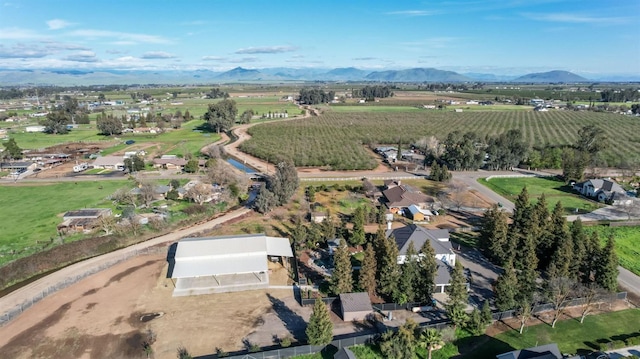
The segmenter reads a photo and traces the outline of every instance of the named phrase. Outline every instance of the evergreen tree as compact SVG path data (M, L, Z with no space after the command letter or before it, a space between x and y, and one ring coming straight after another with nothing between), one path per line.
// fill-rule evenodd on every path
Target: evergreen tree
M401 275L401 271L400 266L397 262L398 258L398 248L395 241L395 239L392 235L390 238L383 240L383 245L380 272L380 276L378 288L381 295L382 295L388 300L393 299L397 296L398 285Z
M531 208L529 196L527 188L524 186L522 190L514 202L513 221L511 227L512 233L519 235L524 235L527 233L530 226L531 218Z
M450 285L445 289L449 297L445 307L447 315L452 321L455 327L465 324L466 318L466 314L464 311L468 302L467 282L464 274L462 264L457 260L451 274Z
M376 275L377 267L375 254L372 243L368 243L364 252L364 256L359 274L359 285L360 289L372 295L376 293L377 282L376 281Z
M14 138L10 138L9 140L3 143L3 145L5 148L4 150L0 155L1 156L11 160L17 160L22 158L22 150L17 144Z
M413 359L415 354L415 348L416 342L415 333L417 326L411 319L408 319L402 326L401 325L395 333L390 330L384 333L382 337L382 341L380 345L381 352L385 358L404 359Z
M604 248L600 252L600 256L597 257L595 272L595 281L597 285L611 292L615 291L617 289L618 265L618 258L615 249L615 244L613 235L610 235Z
M316 299L309 322L305 331L309 345L325 345L330 343L333 338L333 325L330 319L328 310L324 302L320 299Z
M431 169L429 179L433 180L434 181L440 181L440 167L438 163L434 160L431 165Z
M492 323L493 322L493 318L491 310L489 306L489 301L485 300L482 307L481 312L481 318L484 325L486 326Z
M501 311L506 311L515 308L517 304L516 300L518 288L517 278L515 269L514 269L511 261L509 261L504 268L505 272L499 276L496 282L494 295L496 302L496 307Z
M333 259L334 263L334 269L330 281L330 290L334 295L338 295L342 293L348 293L353 292L353 279L352 268L349 251L346 245L341 245L335 250Z
M400 278L398 295L395 301L403 304L409 302L414 302L416 299L416 287L419 274L419 267L418 262L419 258L414 246L413 242L410 242L407 249L405 262L401 266L402 274Z
M467 324L467 328L472 335L478 336L483 334L485 330L485 326L482 320L480 311L476 307L474 309L469 317L469 320Z
M365 216L366 209L362 206L358 206L355 210L353 214L353 229L350 237L350 241L352 245L356 246L364 244L366 240L364 229L365 221Z
M516 298L519 303L523 299L531 300L537 287L536 282L538 275L536 271L538 264L538 259L536 253L536 241L532 234L524 236L524 241L522 242L518 252L520 254L519 259L520 266L517 272L518 292Z
M490 258L495 263L502 265L508 258L512 258L515 248L509 248L508 231L507 214L499 208L495 203L491 208L484 213L480 233L480 245L486 256Z
M586 241L585 246L585 259L582 263L581 275L581 281L586 284L593 282L597 264L600 253L600 241L599 236L597 231L593 231Z
M539 260L539 268L542 269L546 268L552 253L552 247L553 240L549 232L549 215L550 217L545 194L543 193L538 199L537 203L532 207L531 222L530 230L536 240L536 250Z
M570 264L570 277L576 279L582 278L582 272L583 262L587 260L586 253L586 247L587 237L584 231L581 220L578 218L570 225L571 240L573 244L573 259Z
M435 286L435 277L437 273L437 264L435 256L435 252L429 241L425 241L420 251L418 266L418 275L416 289L416 301L421 302L430 302L432 298L432 294Z

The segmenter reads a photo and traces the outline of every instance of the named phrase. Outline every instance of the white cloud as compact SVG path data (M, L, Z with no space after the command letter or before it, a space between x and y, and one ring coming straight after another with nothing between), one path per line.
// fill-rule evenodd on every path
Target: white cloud
M240 49L234 52L237 54L270 54L290 52L296 51L298 47L290 46L269 46L265 47L252 47Z
M202 59L204 61L226 61L227 59L228 58L217 56L203 56Z
M46 22L50 30L57 30L65 28L72 25L74 24L61 19L53 19Z
M46 49L35 46L31 46L20 44L15 45L10 48L6 48L0 44L0 58L41 58L51 54L51 51Z
M385 14L390 15L411 16L411 17L420 16L428 16L440 13L437 11L417 10L405 10L403 11L398 11L388 12Z
M14 28L0 28L0 39L13 39L15 40L28 39L45 37L31 30L18 28L12 27Z
M115 41L113 42L140 43L167 44L172 42L170 40L161 36L144 34L120 32L103 30L87 29L81 29L69 32L68 35L72 36L88 38L88 39L103 38L111 38Z
M572 23L581 24L599 24L603 25L608 24L620 24L627 23L633 19L630 17L605 17L572 13L524 13L521 15L533 20L552 22Z
M91 51L80 51L75 53L74 53L67 56L67 57L63 58L63 60L76 62L97 62L98 60L95 53Z
M159 51L152 51L144 53L141 57L141 58L146 59L167 59L173 58L177 57L173 54L167 52Z

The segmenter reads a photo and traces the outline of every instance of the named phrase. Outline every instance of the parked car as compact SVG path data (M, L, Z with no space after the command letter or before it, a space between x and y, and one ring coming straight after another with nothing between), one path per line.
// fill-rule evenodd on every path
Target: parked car
M125 142L126 145L131 145L135 143L135 140L128 140L126 141Z

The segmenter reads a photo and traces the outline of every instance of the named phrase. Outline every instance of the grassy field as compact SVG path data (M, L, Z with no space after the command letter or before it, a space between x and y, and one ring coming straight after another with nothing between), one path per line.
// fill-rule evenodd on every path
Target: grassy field
M635 149L640 142L640 122L632 117L606 113L563 111L538 112L530 111L467 111L459 114L452 111L419 110L408 107L403 112L396 107L386 112L375 112L379 106L366 106L367 111L341 113L334 110L313 118L263 124L250 128L252 139L242 144L242 150L264 159L290 158L299 166L326 166L337 169L371 169L376 165L371 153L365 147L369 144L396 144L400 138L405 145L424 137L435 136L443 140L451 130L472 131L480 136L500 134L510 129L520 129L529 145L564 145L574 143L577 139L577 131L584 126L592 124L600 127L607 136L616 141L611 141L611 147L603 153L610 165L614 165L622 159L638 158L639 154ZM338 108L350 111L358 106L343 106Z
M619 227L597 226L592 227L585 227L588 232L597 231L603 245L609 236L610 235L614 235L616 247L616 252L620 261L620 265L640 276L640 226L630 227Z
M114 142L114 139L99 135L94 125L80 125L78 129L75 129L64 135L56 135L41 133L32 133L20 132L12 133L8 136L15 139L18 146L24 149L38 149L70 142L78 142L82 141L87 142L97 142L101 141Z
M460 354L456 345L448 342L442 349L432 352L432 357L436 359L455 358L494 358L499 354L514 350L552 343L557 343L562 353L585 354L597 350L599 343L618 340L623 336L639 332L637 322L640 322L640 309L630 309L621 311L589 316L585 320L584 324L580 324L578 320L574 319L559 321L553 329L548 324L543 324L527 327L521 336L515 329L492 337L485 336L464 338L455 344L464 343L464 347L460 347L462 353ZM379 359L383 358L377 347L366 345L360 345L350 347L358 359ZM332 358L335 350L322 354L318 353L309 355L296 356L297 359L319 359ZM425 349L416 349L416 357L420 359L427 357Z
M521 336L515 329L498 335L491 341L463 357L474 358L495 358L495 355L508 351L552 343L557 343L562 353L581 353L593 351L598 343L618 339L616 336L634 333L638 331L638 323L640 323L640 309L631 309L622 311L608 313L586 317L584 324L580 324L579 320L571 319L557 322L555 329L545 324L527 327Z
M585 213L590 212L600 207L598 203L593 201L587 200L574 193L568 185L561 181L550 178L528 177L522 178L493 178L487 181L486 179L480 179L479 182L499 194L512 201L514 201L523 188L526 186L532 202L536 202L538 197L544 193L547 201L549 210L553 209L559 200L562 204L566 214L575 214L577 207L579 213Z
M0 186L0 216L3 220L0 224L0 254L0 265L12 259L25 256L34 250L38 240L46 244L57 235L56 226L62 222L62 215L65 211L95 207L104 207L113 208L112 202L105 199L119 188L132 185L126 181L95 181L93 182L68 182L53 184L6 186ZM16 255L11 255L12 251L16 251Z

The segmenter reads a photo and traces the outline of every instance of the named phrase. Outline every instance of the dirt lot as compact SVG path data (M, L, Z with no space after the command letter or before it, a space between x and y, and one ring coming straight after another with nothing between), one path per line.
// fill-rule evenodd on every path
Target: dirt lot
M177 347L184 346L193 356L210 354L217 346L229 351L243 349L243 339L255 331L247 340L264 346L273 344L273 335L299 337L310 314L310 308L300 308L292 297L292 291L277 289L176 298L172 297L172 282L165 278L167 267L164 254L137 257L92 276L41 301L4 327L0 327L0 352L4 358L145 358L142 343L148 339L147 331L151 329L157 338L152 346L156 358L175 358ZM144 322L139 319L148 313L163 313L159 317ZM278 284L276 278L287 278L276 271L272 277L272 284Z

